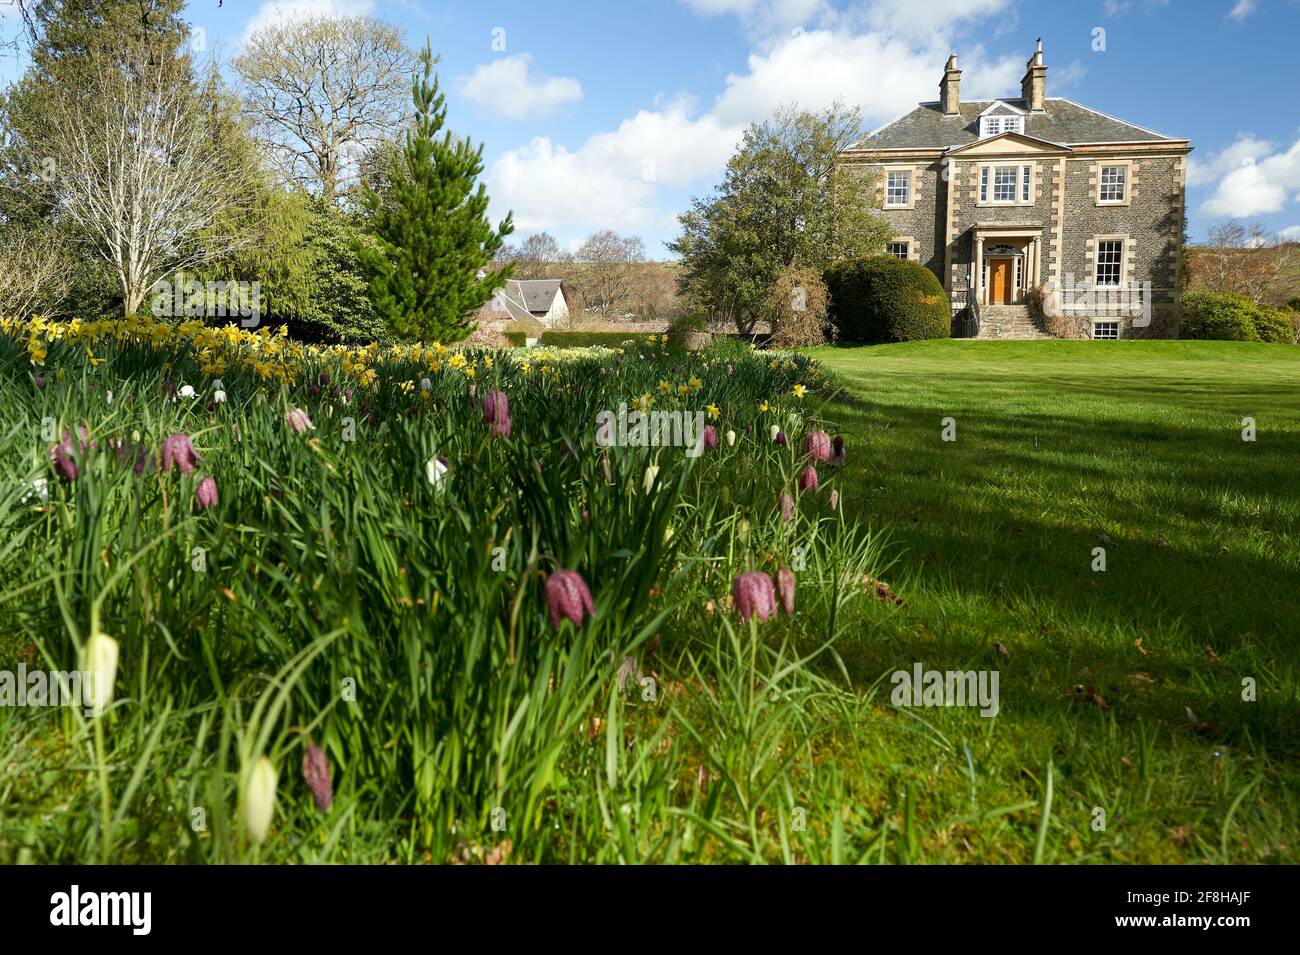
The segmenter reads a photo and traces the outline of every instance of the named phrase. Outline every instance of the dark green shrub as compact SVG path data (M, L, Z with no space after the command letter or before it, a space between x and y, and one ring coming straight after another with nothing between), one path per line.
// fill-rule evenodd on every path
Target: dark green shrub
M1274 343L1296 343L1297 329L1294 315L1287 310L1257 305L1244 296L1195 291L1184 294L1182 301L1184 315L1179 337L1187 339L1259 341Z
M1252 341L1259 340L1252 314L1256 308L1246 297L1202 291L1192 291L1184 294L1182 298L1183 315L1179 335L1184 339L1242 341Z
M840 341L873 343L896 342L949 337L951 328L951 312L946 294L937 277L923 265L889 256L872 256L844 260L833 265L826 272L825 279L830 295L829 317Z
M678 317L672 321L669 327L669 332L679 334L684 333L707 332L709 328L708 316L701 312L689 312Z

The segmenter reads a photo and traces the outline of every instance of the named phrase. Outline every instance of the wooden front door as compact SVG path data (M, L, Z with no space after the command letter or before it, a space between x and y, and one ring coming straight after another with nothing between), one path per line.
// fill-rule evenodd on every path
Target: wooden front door
M1011 304L1013 300L1013 260L1009 258L990 258L989 263L989 304Z

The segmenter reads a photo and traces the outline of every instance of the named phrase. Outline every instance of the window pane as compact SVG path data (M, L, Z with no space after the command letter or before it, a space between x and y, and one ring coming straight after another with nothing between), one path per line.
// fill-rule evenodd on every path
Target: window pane
M1022 201L1026 203L1030 201L1030 194L1032 167L1027 165L1022 168Z
M1097 339L1114 340L1118 339L1118 332L1119 326L1117 322L1098 322L1093 325L1093 330L1092 338Z
M1100 185L1100 201L1106 201L1123 202L1125 197L1127 166L1106 166L1101 168Z
M911 171L890 171L887 178L886 201L886 206L906 206L909 200Z
M909 256L909 244L906 242L891 242L889 245L889 253L897 258L906 260Z
M1123 242L1118 240L1107 240L1098 242L1097 253L1097 261L1096 282L1097 286L1116 286L1120 285L1122 270Z
M980 202L988 202L988 167L981 168L980 183Z
M994 178L993 201L998 202L1014 202L1016 197L1017 183L1017 169L1013 167L999 167L994 170Z

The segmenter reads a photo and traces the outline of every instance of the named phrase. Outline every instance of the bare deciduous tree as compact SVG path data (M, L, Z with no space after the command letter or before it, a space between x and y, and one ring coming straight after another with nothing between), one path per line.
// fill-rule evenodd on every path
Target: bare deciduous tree
M555 274L557 266L571 261L571 256L562 252L556 239L546 231L527 236L520 244L503 246L495 259L501 264L514 264L513 279L538 279L562 277Z
M574 281L582 297L584 309L600 313L609 318L617 318L630 308L634 296L637 273L636 265L645 259L644 242L637 236L622 237L609 229L591 235L574 253L574 261L582 267L574 272Z
M142 62L127 70L105 59L88 72L87 98L53 106L48 137L35 145L39 155L50 157L50 186L59 199L59 207L110 266L118 280L126 314L137 312L152 284L176 271L194 268L245 245L252 237L238 232L210 228L248 196L247 168L240 157L220 148L219 111L205 101L173 63Z
M66 293L72 275L72 263L58 239L51 234L34 234L25 230L10 228L0 234L0 315L26 319L51 303L60 302Z
M1294 244L1283 243L1260 223L1246 224L1235 220L1209 228L1207 245L1190 250L1190 285L1218 292L1244 295L1258 304L1279 296L1274 284L1286 273L1296 249Z
M308 18L273 24L252 34L233 64L243 81L246 107L274 161L289 180L317 190L332 202L356 175L355 166L367 148L394 136L406 119L414 60L399 28L372 18Z

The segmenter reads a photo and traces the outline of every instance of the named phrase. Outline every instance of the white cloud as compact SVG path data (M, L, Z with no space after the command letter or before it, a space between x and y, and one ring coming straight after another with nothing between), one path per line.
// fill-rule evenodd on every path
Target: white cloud
M1000 12L1010 5L1010 0L877 0L867 9L867 21L875 30L916 38L927 38L939 34L955 34L959 21L977 18Z
M760 32L773 33L785 31L817 21L834 17L837 13L823 0L683 0L686 6L699 15L710 16L735 15L750 29Z
M652 183L639 181L592 162L582 151L572 152L539 136L523 147L507 152L493 163L488 178L494 218L500 217L505 209L513 209L516 229L521 233L549 230L595 229L603 225L625 231L643 229L656 224L651 202L653 191Z
M520 231L614 228L621 230L668 227L672 217L657 211L654 201L656 186L683 187L713 174L724 165L740 136L740 127L723 127L713 115L693 116L691 100L682 98L659 110L643 110L620 124L617 129L592 135L580 148L571 151L542 136L519 148L505 153L492 164L487 176L494 209L514 209Z
M532 70L532 56L527 53L497 59L490 63L477 66L472 74L458 79L460 90L468 99L498 115L516 119L548 116L564 105L582 99L583 91L579 81L570 77L548 76Z
M1285 242L1300 242L1300 225L1296 225L1281 229L1278 233L1278 237Z
M1212 184L1234 170L1248 163L1264 158L1274 150L1274 143L1259 139L1250 133L1241 133L1233 143L1207 160L1192 158L1189 162L1187 178L1188 185L1194 187Z
M1245 19L1251 15L1256 9L1256 0L1236 0L1236 2L1227 15L1228 18L1240 21Z
M1087 68L1078 60L1074 60L1066 65L1049 70L1048 80L1050 88L1054 90L1065 89L1076 86L1087 74Z
M1244 217L1281 211L1291 198L1300 198L1300 139L1288 149L1259 156L1257 145L1243 147L1239 163L1221 176L1213 195L1201 205L1200 211L1208 216L1229 217ZM1244 137L1240 137L1226 152L1238 147Z
M727 76L727 87L713 110L724 124L739 125L767 117L780 105L794 103L805 109L820 109L839 99L861 108L868 126L891 120L915 107L918 102L936 100L942 68L949 51L942 41L921 50L906 42L877 33L857 35L821 30L793 34L768 54L751 54L746 74ZM1023 67L1015 56L987 63L978 47L962 56L963 75L962 94L965 99L991 98L1015 93Z
M590 138L583 148L584 154L592 161L643 181L661 182L669 186L684 186L714 173L724 165L741 135L741 125L727 125L714 113L693 117L693 101L684 97L657 111L640 111L633 117L623 121L615 131L598 134Z
M922 101L936 101L941 72L954 36L968 35L956 25L966 18L1004 9L1010 0L882 0L840 18L819 0L682 0L701 15L735 15L747 24L820 20L822 27L772 33L755 45L744 70L728 75L722 92L711 105L699 106L689 97L679 97L637 112L613 129L595 134L573 149L543 137L502 154L486 173L495 216L513 208L520 233L545 229L564 234L597 229L673 231L674 219L663 207L663 189L683 189L715 182L747 124L769 118L778 107L791 104L815 111L838 100L860 108L868 129L898 117ZM963 98L971 100L1017 95L1028 52L993 59L976 43L959 47ZM884 27L891 11L898 16L892 28L918 15L936 31L923 36L898 34ZM1082 67L1074 63L1061 69L1067 81L1082 75Z
M1168 5L1169 0L1127 0L1106 0L1103 6L1104 12L1109 17L1125 14L1136 6L1140 7L1144 13L1149 13L1158 8L1162 8Z
M278 23L315 17L330 18L359 17L369 14L373 7L373 0L266 0L250 18L243 34L244 40L261 28Z

